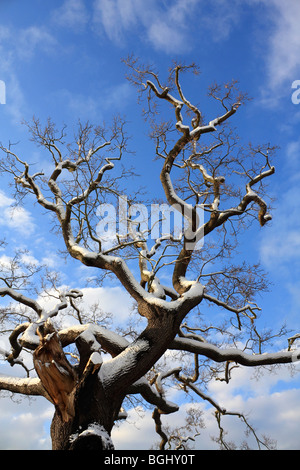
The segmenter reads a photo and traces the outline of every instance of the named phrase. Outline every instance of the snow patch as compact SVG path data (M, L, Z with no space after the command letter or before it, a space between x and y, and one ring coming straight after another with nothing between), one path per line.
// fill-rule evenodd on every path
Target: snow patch
M101 437L104 449L109 449L113 446L111 438L108 433L103 426L97 423L91 423L86 430L76 433L72 434L69 439L71 443L72 443L78 439L78 438L88 436L95 435Z
M125 373L131 369L134 368L137 362L139 353L146 353L149 348L149 342L144 339L137 339L133 344L128 346L127 348L114 358L111 359L103 363L103 365L100 370L100 374L101 382L105 384L110 381L111 378L118 376Z
M103 364L102 363L103 361L100 353L98 352L93 352L91 356L90 357L90 361L95 365Z

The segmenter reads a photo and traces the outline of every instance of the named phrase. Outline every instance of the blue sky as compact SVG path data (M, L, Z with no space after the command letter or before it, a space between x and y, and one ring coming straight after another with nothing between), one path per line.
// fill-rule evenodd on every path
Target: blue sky
M25 158L46 166L45 155L29 142L27 130L20 122L36 116L43 121L49 116L59 125L66 123L72 131L79 118L98 124L119 112L128 119L128 133L133 136L130 146L136 153L128 158L142 176L141 182L160 191L158 178L159 162L153 162L154 149L147 137L147 126L143 121L134 90L125 79L126 69L121 59L132 53L153 64L165 75L173 60L198 63L201 71L199 76L190 79L189 92L209 118L211 110L205 93L211 82L226 82L233 78L239 80L241 89L254 98L234 116L234 123L243 139L257 143L269 142L280 147L275 160L276 171L269 188L270 194L275 197L273 221L261 230L258 226L243 238L241 247L249 258L260 261L270 273L273 289L261 299L264 325L278 326L283 322L293 329L300 330L300 221L299 217L300 145L300 106L292 102L292 83L300 78L300 5L298 0L216 0L209 2L202 0L163 1L159 0L54 0L47 2L40 0L0 0L0 78L6 86L5 104L0 104L0 141L6 146L10 142L19 142L18 149ZM222 391L216 385L214 391L218 397L233 403L235 409L238 404L258 410L254 415L258 423L272 402L272 423L264 424L267 431L273 429L282 448L300 448L299 432L300 408L299 371L293 381L285 370L274 376L263 377L261 384L251 381L251 393L248 397L242 384L249 380L248 372L243 372L235 384ZM68 275L68 267L52 253L57 241L49 231L49 219L41 218L41 211L28 202L18 213L11 213L12 200L7 178L0 179L0 234L10 240L14 246L29 248L31 256L40 262L45 261L60 268ZM40 420L33 418L37 404L27 407L27 402L17 406L3 399L1 409L6 407L5 418L0 418L0 447L16 448L13 433L10 440L2 435L9 423L18 421L20 427L25 414L36 432L33 445L37 449L50 444L42 431L47 405L42 408ZM74 277L87 275L81 266L75 265ZM126 432L120 432L120 443L126 447ZM106 303L112 302L108 291ZM141 443L145 434L140 433Z

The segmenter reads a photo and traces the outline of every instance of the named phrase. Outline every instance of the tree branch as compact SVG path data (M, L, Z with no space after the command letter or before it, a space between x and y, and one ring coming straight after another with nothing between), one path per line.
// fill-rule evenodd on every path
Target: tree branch
M39 378L24 378L6 377L0 376L0 390L6 390L15 393L26 395L43 396L48 399L49 399L48 395L44 389Z
M186 351L202 355L217 362L221 362L232 361L245 366L251 367L276 364L286 364L294 362L296 357L300 356L300 350L298 356L296 351L284 351L275 353L255 354L253 355L247 354L240 350L233 348L228 348L222 349L206 342L201 342L190 339L182 338L175 338L168 349Z

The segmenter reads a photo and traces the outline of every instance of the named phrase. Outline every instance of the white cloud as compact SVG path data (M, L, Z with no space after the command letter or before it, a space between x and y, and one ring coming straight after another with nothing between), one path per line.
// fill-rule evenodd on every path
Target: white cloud
M53 21L57 24L66 28L70 28L76 31L82 30L88 22L89 16L83 0L65 0L61 7L53 11L52 17Z
M0 221L0 226L8 227L20 233L24 236L30 236L34 232L35 226L31 215L25 208L21 207L13 207L13 199L9 198L0 190L0 206L2 214Z
M268 3L273 10L273 16L274 26L270 36L269 45L269 53L267 57L269 80L270 85L273 89L283 84L288 80L291 82L299 77L297 75L300 71L299 49L300 47L300 31L299 27L300 17L300 2L293 0L287 0L283 2L280 0L272 0Z
M20 30L16 37L13 35L12 42L20 59L31 59L38 49L44 53L52 53L56 51L57 41L45 27L31 26L25 29Z
M41 265L45 265L49 268L58 268L61 263L61 259L57 254L53 253L49 253L48 255L44 256L41 260Z
M213 38L222 39L228 36L241 18L249 5L256 17L256 30L251 32L252 35L256 34L252 41L255 45L256 54L260 49L259 53L264 61L266 66L266 71L269 89L265 91L265 99L271 101L271 96L274 96L274 91L286 84L288 80L291 84L294 80L299 78L300 66L299 50L300 46L300 31L299 27L300 15L300 3L296 0L247 0L233 0L230 4L225 0L216 0L213 7L214 15L205 15L205 22L211 29L218 23L218 29L214 28L215 34Z
M4 109L15 123L19 124L23 117L26 106L26 101L20 79L17 71L21 62L32 60L38 51L44 54L50 54L55 52L57 43L55 39L49 31L44 26L31 26L27 28L19 29L8 28L4 26L0 26L0 54L1 58L0 67L0 71L1 79L5 82L6 88L6 103Z
M274 91L288 80L291 82L298 78L297 74L300 70L299 50L300 46L300 3L295 0L287 0L283 2L279 0L234 0L230 3L226 0L218 0L208 5L201 0L165 2L136 0L95 0L94 5L94 11L93 20L97 30L107 35L109 39L121 46L126 43L126 36L134 31L139 34L141 41L148 41L155 49L170 53L175 52L179 53L186 52L195 47L195 36L198 42L202 36L211 41L220 41L226 39L246 13L245 5L251 7L253 14L257 15L256 24L264 26L248 34L257 35L252 41L255 45L255 51L259 53L265 62L268 87L264 97L266 103L274 96ZM191 20L198 18L196 31Z
M12 207L5 209L3 215L5 216L1 220L0 224L15 230L25 236L30 236L34 231L35 225L29 212L25 209L21 207L11 208Z
M199 7L202 6L202 11L198 7L199 21L199 29L203 31L207 38L211 41L221 41L227 39L233 29L241 18L243 11L245 1L242 0L243 6L241 8L240 2L241 0L232 0L230 3L226 0L216 0L208 5L206 2L199 2Z
M122 109L128 102L133 93L130 84L126 82L127 83L122 83L118 84L113 87L107 87L106 90L105 96L102 96L100 100L100 106L105 110L109 110L113 113L118 111L122 111Z
M276 441L278 450L300 450L299 433L299 423L300 413L299 402L300 394L299 390L290 390L243 401L242 395L234 397L233 401L235 411L246 410L249 422L256 430L259 437L265 435ZM117 450L127 450L134 449L141 450L149 449L155 442L159 442L159 436L155 434L153 421L151 416L152 412L148 411L140 417L135 410L130 410L129 419L113 430L112 437ZM219 450L218 445L212 441L212 437L217 437L219 432L212 408L205 408L204 404L200 402L200 407L203 411L203 419L205 423L205 428L200 430L200 436L195 439L194 450ZM222 425L227 434L225 438L239 446L246 438L245 433L246 429L239 417L225 416L222 419ZM177 415L162 416L162 424L182 425L184 421L184 413L180 410ZM253 437L249 442L253 449L257 449Z
M12 258L4 254L0 257L0 264L2 269L6 270L10 270L11 266Z
M21 85L16 75L12 70L8 77L5 81L6 85L6 103L5 108L10 116L13 122L18 123L22 122L23 114L23 110L25 107L25 99L23 94Z
M290 270L290 263L300 259L300 229L299 224L293 226L292 222L289 221L288 214L282 213L278 215L280 220L271 227L268 234L264 234L260 248L260 253L261 259L267 268L283 268L285 267Z
M189 19L192 15L194 6L199 3L199 0L181 1L177 0L171 4L166 3L162 4L156 0L150 0L146 2L142 0L96 0L94 6L94 22L97 30L104 31L107 36L113 41L121 45L127 41L125 35L129 33L134 29L141 27L140 38L151 43L154 48L166 52L175 52L180 53L189 49L190 47L188 39L189 35Z
M118 1L100 0L95 2L95 10L94 21L97 26L101 25L109 39L120 43L123 37L123 29L127 29L128 25L128 20L130 20L130 23L134 24L136 19L134 13L133 15L132 2L127 0L122 3L126 7L120 9L120 5Z
M166 52L171 52L176 50L176 52L182 52L188 49L187 45L185 42L185 36L183 31L176 30L172 24L170 24L163 19L158 18L149 26L148 31L148 37L149 41L153 44L156 49L160 49Z
M281 169L282 176L281 180L285 183L283 187L273 187L273 195L276 199L275 204L275 208L272 212L273 219L269 226L261 233L260 248L260 255L262 261L268 269L284 269L288 272L293 273L291 267L300 262L300 224L299 213L300 209L299 192L300 166L299 156L300 148L300 140L288 142L284 153L285 159L284 163Z
M277 449L282 450L300 450L299 430L300 416L300 391L295 389L285 390L280 392L270 393L268 387L257 387L257 393L247 399L243 398L241 393L234 393L232 389L226 392L228 385L220 384L226 393L215 392L218 398L224 398L223 405L230 409L248 413L249 422L254 426L260 436L264 433L277 441ZM0 404L0 449L7 450L26 449L39 450L51 448L49 432L50 421L54 411L52 406L43 398L34 399L33 401L23 400L21 404L16 403L8 398L1 397ZM113 429L112 435L113 441L117 450L138 450L149 449L155 442L159 441L159 437L155 432L152 411L141 412L140 410L130 409L126 420ZM218 428L212 409L207 407L205 403L200 401L199 405L204 413L203 417L206 425L195 443L195 449L217 449L216 444L212 442L211 436L217 436ZM243 433L245 429L238 418L230 417L224 417L222 423L228 433L227 438L240 443L244 438ZM182 425L184 418L184 409L182 408L177 414L162 416L162 424L169 423L175 425ZM249 384L254 390L256 382L251 381L248 372L244 376L244 389Z
M225 25L227 24L229 33L236 20L240 18L244 11L245 4L248 5L256 16L255 21L256 29L251 31L253 37L252 42L254 46L253 50L260 60L264 61L265 77L266 81L261 90L261 104L271 107L277 107L280 99L285 96L290 92L293 81L299 78L300 68L299 50L300 46L300 31L299 27L300 15L300 3L296 0L288 0L284 1L278 0L234 0L231 3L231 10L236 12L232 21L222 21ZM222 3L227 0L217 0Z
M27 398L23 399L21 403L16 402L7 397L1 396L0 405L0 450L51 450L51 444L49 430L49 424L54 412L53 406L43 398L36 398L28 400Z
M103 313L112 314L116 324L120 325L122 323L128 321L128 316L132 308L132 300L125 290L117 286L115 287L90 287L82 288L78 287L83 294L79 307L82 311L89 312L93 306L97 304ZM57 298L59 292L50 290L47 294L54 294L50 297L41 293L36 300L42 308L46 308L46 311L51 311L60 302ZM63 327L67 327L74 324L74 319L63 314ZM58 286L59 291L66 291L70 288L67 286ZM61 318L59 313L58 315L58 320Z
M39 265L39 261L35 258L33 254L29 252L25 252L21 254L21 261L26 264L29 265Z
M2 208L10 206L14 201L13 199L6 196L3 192L4 191L0 191L0 208Z
M299 158L300 152L300 140L294 140L287 143L286 148L280 152L285 157L280 169L281 173L281 178L279 183L275 181L271 196L275 197L274 209L272 212L272 221L265 231L261 231L260 244L260 255L262 261L268 269L276 270L280 268L291 274L293 272L292 265L296 266L300 259L300 222L299 215L300 207L299 194L300 162Z
M21 88L20 83L15 72L14 63L13 59L14 55L10 49L9 44L10 32L4 34L3 28L0 28L0 39L2 43L0 46L0 52L1 58L0 69L1 79L3 79L5 83L6 93L6 103L4 109L10 116L14 122L21 122L22 116L21 109L23 109L24 103L24 97ZM7 44L5 43L8 38Z
M104 312L112 313L117 321L120 322L126 321L127 318L132 305L132 301L130 297L125 290L119 287L100 287L92 288L88 287L80 290L83 292L85 305L91 305L98 303L101 308Z
M93 90L94 95L92 96L88 87L83 87L81 93L75 93L67 89L63 89L51 94L50 99L57 100L64 109L68 109L72 116L80 117L82 119L97 120L98 122L105 119L107 111L113 114L114 113L122 112L122 109L127 105L132 93L132 88L128 82L117 84L113 87L105 85L105 95L101 89ZM99 98L95 99L95 94Z
M32 59L34 55L37 51L41 51L45 53L51 53L56 51L57 42L53 35L43 26L37 26L33 25L26 28L17 30L12 28L0 27L1 50L3 55L3 60L1 61L1 65L6 64L6 67L11 68L12 64L16 65L16 61Z
M291 378L287 368L282 368L275 374L265 373L258 381L252 379L253 369L241 368L233 374L232 380L227 384L220 382L212 382L209 386L209 394L223 407L230 411L241 412L246 415L250 424L254 426L260 437L264 434L277 441L277 448L283 450L293 449L300 450L299 436L300 410L299 400L300 396L300 390L292 389L272 392L272 389L279 381L289 383ZM117 449L149 449L152 444L160 440L154 431L154 423L151 417L152 412L148 411L141 413L132 409L128 412L128 420L113 430L113 439ZM200 450L218 449L217 444L212 441L211 436L218 436L218 426L213 414L214 410L205 402L199 399L198 403L203 413L205 428L201 430L201 434L196 440L195 449ZM239 444L245 439L244 433L246 429L238 417L225 416L222 420L223 428L228 432L227 439ZM163 425L168 423L172 426L181 426L184 421L184 408L188 405L183 405L178 413L161 417Z
M139 409L134 409L128 410L128 416L126 421L122 422L112 430L112 439L116 449L119 450L142 450L149 449L153 444L159 440L155 430L153 421L151 416L152 412L147 411L143 412Z
M62 89L50 95L60 104L64 103L67 108L72 114L72 116L78 116L82 119L88 118L91 119L99 118L99 111L101 117L101 110L97 101L92 97L85 94L85 90L82 91L82 93L74 93L71 91L66 89Z

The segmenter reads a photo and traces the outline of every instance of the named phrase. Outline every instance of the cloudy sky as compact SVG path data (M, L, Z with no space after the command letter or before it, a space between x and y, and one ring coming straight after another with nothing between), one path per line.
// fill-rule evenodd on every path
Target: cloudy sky
M71 127L80 119L98 123L118 112L127 117L135 158L134 163L138 171L145 174L143 183L147 183L154 173L153 150L146 136L147 131L137 104L135 91L125 79L126 71L121 59L132 53L166 73L173 60L198 63L201 71L198 82L192 81L191 92L199 103L205 103L207 86L212 82L226 82L233 78L239 80L241 88L253 98L241 112L235 123L243 137L256 143L269 142L280 147L275 163L276 173L269 188L271 196L275 198L272 223L245 241L253 259L259 260L270 273L273 289L261 299L266 325L278 326L285 322L291 329L300 330L300 221L299 217L300 147L300 105L295 98L300 97L293 85L300 77L300 4L298 0L189 0L63 0L42 1L0 0L0 141L5 145L16 142L23 156L39 165L47 165L44 155L28 141L28 132L21 122L36 116L43 121L49 116L59 125L65 123ZM286 369L280 369L276 374L263 376L259 381L253 379L252 371L241 370L226 388L219 383L210 385L216 399L228 408L241 409L251 413L252 423L264 433L276 439L280 449L300 449L300 403L299 368L293 378ZM63 261L54 253L56 239L49 231L49 219L40 219L41 213L32 203L14 210L8 179L0 177L0 239L5 238L12 243L7 252L0 253L2 262L13 247L26 248L34 259L61 270L67 281L69 272ZM4 396L0 401L0 449L41 449L50 447L48 431L52 408L42 400L15 402ZM135 424L129 434L127 424L123 424L114 434L117 448L132 448L129 439L134 435L137 448L148 447L150 433L155 438L150 414L146 413L141 420L135 411L131 409L129 417ZM101 294L104 306L125 318L131 303L115 284L101 292L91 289L85 293L91 300ZM207 427L200 436L199 449L214 446L209 437L217 432L207 404L199 404L207 415ZM83 266L73 265L72 276L81 280L90 275ZM239 428L229 423L233 438L239 434ZM1 361L1 373L11 372Z

